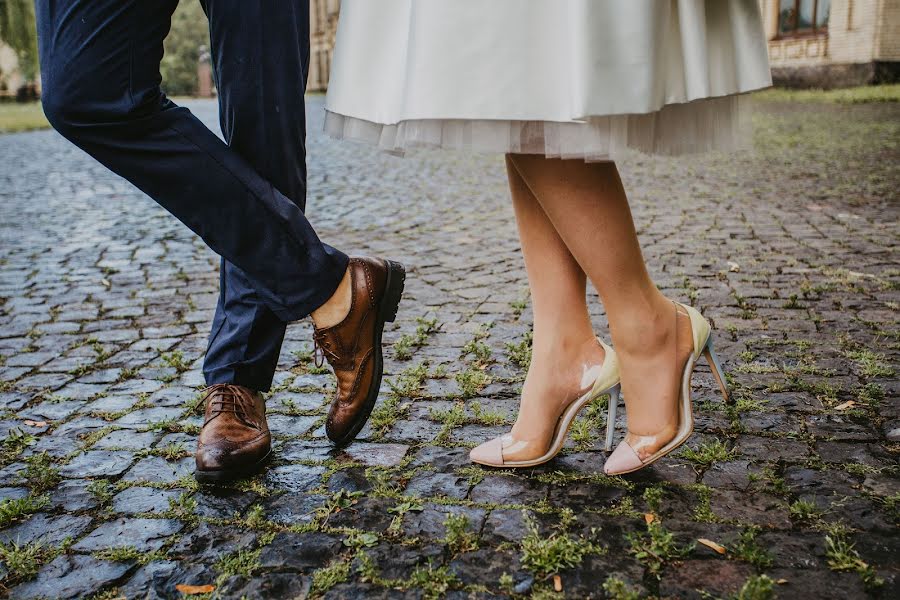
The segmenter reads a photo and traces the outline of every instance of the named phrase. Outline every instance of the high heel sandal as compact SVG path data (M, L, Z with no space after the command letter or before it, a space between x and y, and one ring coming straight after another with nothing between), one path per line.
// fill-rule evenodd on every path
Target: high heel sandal
M644 446L659 447L659 435L640 436L640 441L634 449L624 438L607 460L603 470L609 475L618 475L636 471L649 465L672 452L683 444L693 433L693 418L691 394L691 376L698 360L702 354L708 362L726 403L730 403L731 399L727 387L724 372L713 345L711 328L709 324L695 308L676 303L676 313L682 309L690 319L693 338L693 351L684 367L679 398L679 422L674 437L648 456L642 459L638 452ZM610 396L605 449L610 450L612 445L618 396Z
M538 448L536 440L518 440L509 433L486 442L471 450L470 458L473 462L494 467L529 467L538 465L550 460L559 453L562 448L569 429L576 416L583 408L604 395L609 394L611 399L619 396L619 374L618 361L613 349L598 338L600 344L605 352L605 358L590 390L576 398L563 408L550 439L549 447L542 443Z

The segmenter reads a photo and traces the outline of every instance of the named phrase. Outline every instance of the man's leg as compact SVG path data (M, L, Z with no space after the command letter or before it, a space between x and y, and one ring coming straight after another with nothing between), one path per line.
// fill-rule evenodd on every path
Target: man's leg
M307 1L247 2L243 0L200 0L210 22L211 45L220 105L220 122L225 139L255 170L303 211L306 199L305 126L304 97L309 58L309 6ZM256 292L251 279L236 265L222 259L220 294L204 365L207 384L234 383L259 391L268 391L274 375L285 331L285 324L265 304ZM265 36L249 24L265 23Z
M186 110L167 100L160 90L159 64L176 0L36 0L45 112L55 128L106 166L135 184L204 239L211 248L242 270L244 284L280 321L294 320L333 304L332 297L345 275L348 258L319 240L300 208L260 174L237 152L226 145ZM197 477L204 481L228 479L259 469L270 454L271 442L261 395L236 385L215 385L206 396L204 426L198 439Z
M346 271L347 257L319 240L300 208L197 120L187 109L175 105L161 93L158 67L163 51L162 45L177 0L36 0L44 109L53 127L112 170L126 178L192 229L215 251L242 269L260 299L280 320L289 321L304 317L329 299Z

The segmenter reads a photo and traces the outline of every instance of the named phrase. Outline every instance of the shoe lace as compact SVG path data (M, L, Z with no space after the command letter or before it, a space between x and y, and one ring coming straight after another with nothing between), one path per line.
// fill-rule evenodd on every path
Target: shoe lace
M326 360L333 366L341 363L341 356L332 348L330 343L327 338L327 331L314 331L314 353L313 357L315 366L319 368L323 366Z
M231 384L215 384L204 388L204 402L208 402L209 414L208 420L221 414L235 414L238 419L248 426L259 428L258 423L252 418L249 408L255 403L252 394L245 388Z

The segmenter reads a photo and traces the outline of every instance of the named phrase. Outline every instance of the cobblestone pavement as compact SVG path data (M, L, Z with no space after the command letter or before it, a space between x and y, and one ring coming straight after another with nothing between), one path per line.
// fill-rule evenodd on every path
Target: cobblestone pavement
M501 159L425 152L401 159L310 135L310 216L324 238L351 252L390 256L409 265L410 275L399 321L388 334L387 381L375 413L358 441L340 453L329 447L322 426L333 378L312 365L310 325L291 326L269 406L277 458L264 475L229 487L199 486L191 477L202 359L217 288L216 259L191 233L135 190L50 131L0 136L0 544L2 593L12 597L174 598L191 591L220 597L432 598L549 597L824 598L898 597L900 407L898 403L900 272L897 259L900 111L897 105L762 104L755 111L756 153L689 159L635 157L621 164L651 269L664 292L700 307L716 325L721 352L738 400L734 408L723 405L707 370L696 375L697 432L683 450L645 471L625 478L603 476L602 405L581 416L563 454L541 468L512 472L469 465L467 449L509 428L529 351L530 309ZM213 124L215 105L193 101L195 112ZM608 337L601 306L592 298L597 333ZM312 131L321 128L321 98L312 98Z

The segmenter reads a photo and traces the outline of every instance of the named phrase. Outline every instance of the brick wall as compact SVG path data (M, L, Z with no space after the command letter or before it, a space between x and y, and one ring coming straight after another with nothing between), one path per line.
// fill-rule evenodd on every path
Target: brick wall
M874 51L874 59L885 61L900 61L900 0L881 0L882 7L876 37L876 43Z

